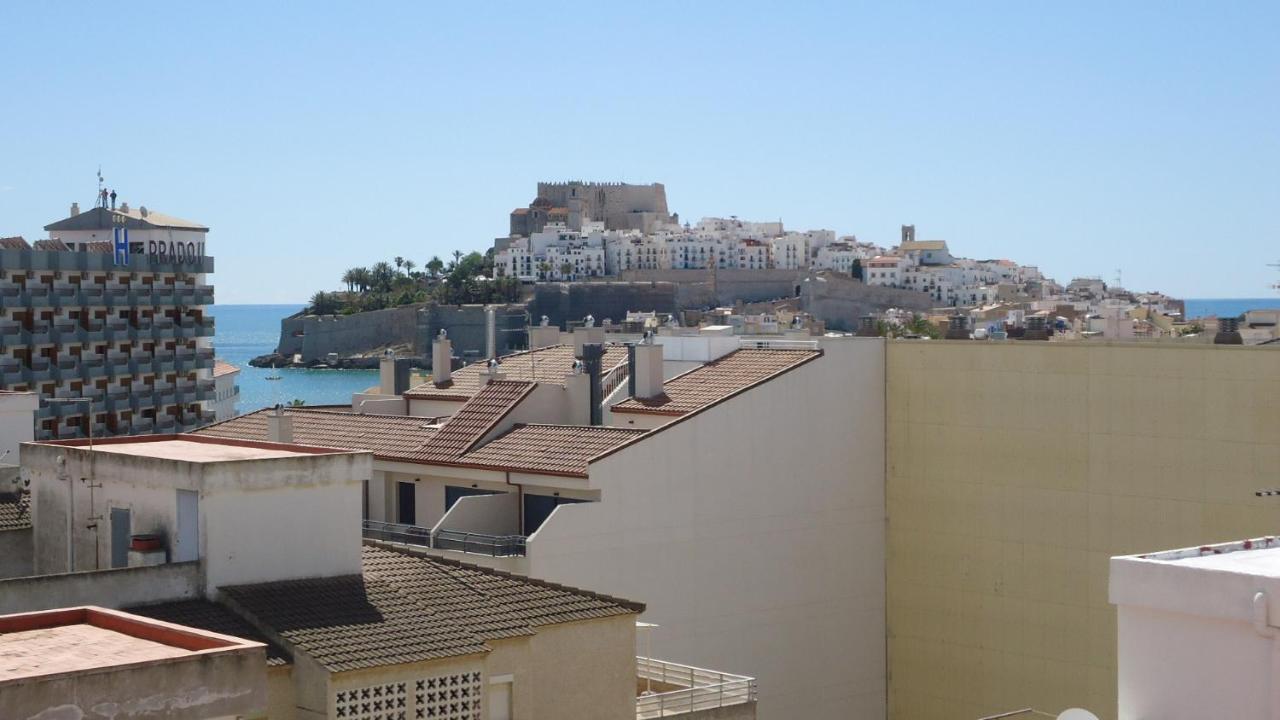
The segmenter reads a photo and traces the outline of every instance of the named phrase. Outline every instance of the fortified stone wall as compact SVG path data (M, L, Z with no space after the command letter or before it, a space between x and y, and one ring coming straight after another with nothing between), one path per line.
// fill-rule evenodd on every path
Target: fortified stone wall
M678 285L667 282L577 282L573 283L541 283L537 285L533 298L529 305L529 316L536 324L544 314L552 324L567 330L569 322L578 322L588 315L592 315L598 323L606 319L621 324L628 311L652 311L660 313L675 313L680 306L677 300Z
M677 285L677 303L681 309L699 309L714 306L731 306L738 302L758 302L796 296L802 280L806 275L805 271L773 269L756 270L727 269L721 270L633 270L621 273L624 280L652 282L669 282Z
M485 358L486 344L486 305L428 305L418 313L414 344L414 353L430 360L430 345L441 329L445 330L451 342L454 355L469 361ZM501 355L527 348L527 313L525 304L494 305L496 316L496 354Z
M801 284L802 308L818 319L824 321L829 330L855 331L860 316L884 311L889 308L899 308L914 311L929 311L933 306L933 300L929 295L911 290L868 285L839 273L821 273L810 277Z
M281 334L277 352L283 355L301 354L304 362L325 358L330 352L343 356L366 352L389 345L414 344L417 333L417 313L424 305L416 304L400 307L366 312L348 316L336 315L313 316L309 315L292 316L281 321Z

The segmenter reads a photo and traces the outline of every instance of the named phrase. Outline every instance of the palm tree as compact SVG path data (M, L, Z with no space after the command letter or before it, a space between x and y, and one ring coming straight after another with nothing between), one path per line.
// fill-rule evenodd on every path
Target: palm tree
M407 275L412 276L413 274L413 270L416 266L415 262L406 258L403 262L404 271Z
M545 281L547 276L551 269L551 265L545 261L543 261L538 263L539 278Z
M405 259L401 256L396 256L393 260L398 270L400 268L404 265Z
M437 256L433 256L426 264L425 266L427 270L433 278L438 277L444 266L443 261Z
M370 268L371 284L375 289L384 292L390 290L392 281L395 276L395 272L389 264L381 260Z
M372 279L370 269L363 267L354 268L355 274L354 279L356 285L362 293L367 291L371 283Z
M332 314L337 311L338 307L337 299L331 294L319 291L312 296L310 303L310 310L312 315L323 315Z
M347 285L349 293L354 291L355 287L361 284L361 274L365 270L356 266L345 271L342 276L341 281Z
M306 405L306 400L296 398L291 400L288 404L289 407L302 407Z
M560 266L560 273L563 278L568 278L572 275L573 271L573 264L565 260Z

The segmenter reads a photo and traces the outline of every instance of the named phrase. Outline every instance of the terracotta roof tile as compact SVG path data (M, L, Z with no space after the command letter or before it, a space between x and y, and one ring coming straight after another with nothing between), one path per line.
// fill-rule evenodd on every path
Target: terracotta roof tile
M648 430L589 426L538 425L517 425L507 433L468 453L461 460L463 464L554 474L586 477L590 460L633 440Z
M611 407L611 412L685 415L761 383L779 374L818 357L823 353L819 350L740 349L668 381L663 385L664 392L656 397L643 399L630 398Z
M233 608L244 613L329 670L337 672L485 652L490 649L484 640L531 635L538 626L643 612L643 605L454 561L399 550L365 546L363 575L278 582L220 588Z
M300 444L355 450L369 450L378 458L394 460L412 459L437 431L430 418L404 416L370 415L347 412L298 408L285 408L284 413L293 418L294 441ZM237 439L264 441L268 439L267 417L271 409L264 409L196 430L196 434Z
M568 345L556 345L499 357L501 370L510 381L535 381L541 383L563 385L565 376L572 372L575 360L573 347ZM485 363L481 362L469 365L453 372L451 380L441 387L429 382L415 387L404 393L407 398L464 401L481 389L480 374L486 371ZM602 363L602 373L606 374L616 367L627 363L627 352L624 345L607 345Z
M0 249L31 249L30 246L22 236L14 236L10 237L0 237Z
M240 371L238 367L219 358L215 358L215 364L213 370L213 377L216 377Z
M52 251L67 252L71 250L61 239L42 239L34 242L33 249L43 251Z
M478 392L450 418L419 452L413 454L413 459L422 460L453 461L467 451L488 432L536 387L530 382L500 380L491 382Z
M205 600L187 600L124 608L129 613L158 620L267 644L266 654L268 666L284 666L292 663L288 654L246 621L224 606Z

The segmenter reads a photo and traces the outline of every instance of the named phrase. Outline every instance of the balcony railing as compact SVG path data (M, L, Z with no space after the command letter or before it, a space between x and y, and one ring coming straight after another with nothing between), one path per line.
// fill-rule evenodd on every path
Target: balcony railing
M638 720L678 716L701 711L757 702L757 686L754 678L694 667L651 658L636 657L640 693L637 698L636 713Z
M525 556L526 537L517 535L492 535L451 530L434 530L425 527L369 520L363 520L363 536L370 539L414 545L436 549L460 551L497 557Z

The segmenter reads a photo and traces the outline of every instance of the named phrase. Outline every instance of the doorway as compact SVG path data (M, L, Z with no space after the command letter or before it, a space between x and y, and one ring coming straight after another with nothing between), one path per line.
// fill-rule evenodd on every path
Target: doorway
M414 483L402 482L397 482L397 523L409 525L416 525L416 487Z

